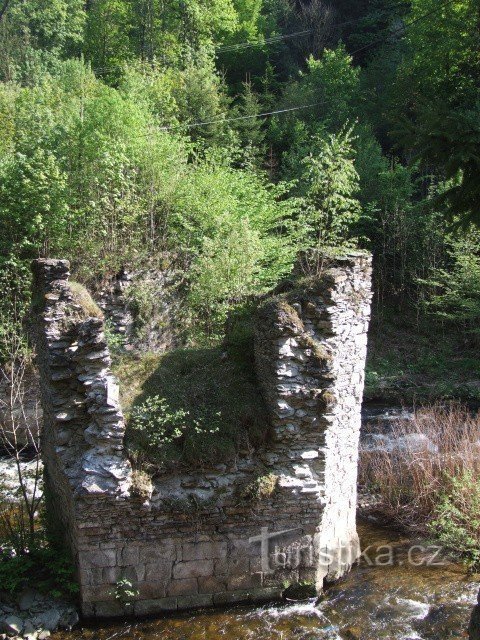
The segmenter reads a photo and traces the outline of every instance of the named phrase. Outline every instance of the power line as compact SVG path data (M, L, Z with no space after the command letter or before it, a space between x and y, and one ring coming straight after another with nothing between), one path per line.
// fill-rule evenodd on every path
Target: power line
M426 13L421 15L407 23L393 30L391 35L395 35L401 32L417 23L430 17L439 12L439 10L446 7L454 2L454 0L447 0L434 9ZM385 39L382 37L359 48L351 53L349 54L352 56L362 52L367 49L380 43Z
M248 48L266 45L297 37L314 33L316 30L312 28L306 30L284 34L279 34L262 40L252 41L246 41L241 43L233 44L215 48L216 53L220 53L241 50ZM122 63L121 64L113 65L93 68L93 71L102 73L110 70L123 67ZM328 25L332 28L338 28L360 22L361 20L356 19Z
M298 106L257 114L248 115L229 118L220 118L207 121L191 123L189 124L183 124L160 127L159 130L165 131L182 128L191 128L213 124L224 123L243 120L252 119L290 112L314 107L325 103L325 101L304 105Z
M260 46L300 36L309 34L313 32L313 29L309 29L302 31L296 32L289 34L282 34L261 40L250 42L245 42L236 44L228 45L222 47L216 48L216 52L226 52L253 47Z
M281 34L260 40L228 45L216 48L217 53L239 50L252 47L261 46L266 44L275 43L280 41L314 33L317 30L312 28L306 30L295 32L288 34ZM333 28L337 28L360 22L362 19L354 19L326 26Z
M166 131L185 128L188 129L206 126L213 124L218 124L270 116L294 111L303 110L317 106L321 106L328 101L313 103L307 105L303 105L267 112L230 118L219 118L207 121L167 126L159 128L159 130ZM419 22L428 18L440 9L446 7L455 0L445 0L439 7L422 15L399 28L395 29L392 33L392 36ZM349 54L352 57L384 41L384 36L359 48Z

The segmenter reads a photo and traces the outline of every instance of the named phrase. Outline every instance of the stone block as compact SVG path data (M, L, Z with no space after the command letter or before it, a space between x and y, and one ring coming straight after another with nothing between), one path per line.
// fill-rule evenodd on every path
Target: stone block
M200 594L194 595L182 596L177 598L178 609L190 609L213 606L214 602L213 599L213 595Z
M116 553L115 549L100 549L92 551L80 553L80 565L83 567L98 567L103 568L116 566Z
M142 616L158 614L170 611L175 611L177 608L177 598L173 597L165 597L167 598L151 599L146 599L138 601L134 603L134 609L135 615Z
M259 573L253 574L247 573L242 574L237 574L228 576L227 587L228 591L233 591L245 589L256 588L261 587L261 576Z
M163 582L170 579L172 574L172 570L173 562L154 561L146 564L145 567L145 577L146 581L154 580Z
M229 604L235 604L249 601L252 593L248 590L240 590L233 592L224 592L213 595L213 601L215 606L221 606Z
M203 560L219 559L227 556L227 544L226 540L221 542L209 542L187 543L182 546L182 561Z
M202 577L198 578L198 589L199 593L204 593L213 594L221 592L227 590L227 577L221 577L211 576L209 577Z
M179 562L174 565L173 572L173 576L175 579L205 577L203 576L213 576L214 564L213 560L202 560L198 561Z
M198 585L197 579L193 578L189 578L187 579L180 579L172 580L168 586L167 591L167 596L175 596L192 595L197 594L199 590Z
M138 583L135 585L139 593L137 600L145 600L158 599L165 598L167 594L166 591L169 581L162 582L150 581L146 581L144 582Z
M95 617L101 618L120 617L125 616L125 608L119 603L115 600L110 600L108 601L98 601L92 604L93 606Z

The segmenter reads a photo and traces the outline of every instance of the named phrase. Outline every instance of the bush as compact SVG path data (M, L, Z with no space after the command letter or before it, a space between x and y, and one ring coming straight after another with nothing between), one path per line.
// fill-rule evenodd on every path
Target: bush
M27 588L31 588L40 591L53 597L68 597L73 598L78 592L79 588L75 578L74 566L67 554L47 546L36 548L17 555L9 545L0 545L0 588L10 594L16 594Z
M430 523L430 531L447 547L466 557L472 566L480 566L480 478L474 475L470 469L462 473L457 477L446 476L447 489L441 496L435 511L435 520Z
M181 458L184 448L190 446L197 435L203 437L217 433L220 427L216 423L221 418L220 414L209 416L202 420L191 416L189 412L182 409L173 410L164 398L155 395L146 399L141 405L135 406L132 410L129 423L131 436L135 443L133 448L142 458L142 452L149 452L147 456L159 466Z
M360 457L359 480L361 485L375 495L379 501L378 508L381 514L400 525L425 533L434 530L439 534L446 525L448 513L457 514L451 523L463 527L468 519L474 517L475 491L467 498L464 485L475 485L480 481L479 438L480 428L480 414L474 416L465 408L453 403L447 406L437 405L419 410L411 421L398 420L391 433L392 447L372 450L362 450ZM475 517L467 531L470 536L478 528ZM445 528L445 540L449 537Z

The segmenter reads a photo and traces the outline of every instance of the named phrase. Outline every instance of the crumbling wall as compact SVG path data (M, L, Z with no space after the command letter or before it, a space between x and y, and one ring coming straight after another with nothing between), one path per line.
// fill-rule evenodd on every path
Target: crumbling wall
M118 340L120 346L127 351L154 352L162 353L180 346L183 338L179 324L174 321L179 314L182 303L180 292L183 273L169 265L166 256L163 269L138 271L123 269L106 283L96 295L96 300L102 309L109 324L109 330Z
M319 275L293 283L281 294L269 299L260 307L256 333L256 357L258 376L271 413L277 444L283 442L290 464L280 482L292 483L292 478L299 479L299 493L309 495L312 501L324 505L315 535L315 545L319 555L316 580L317 588L321 588L325 578L330 580L340 577L359 554L359 543L355 525L358 451L361 422L361 410L371 297L371 261L369 256L359 252L330 261Z
M280 596L286 582L315 581L320 589L324 576L340 576L358 555L358 540L355 529L356 467L361 399L370 296L370 259L361 253L338 261L316 279L263 302L256 318L256 349L257 373L272 414L275 438L266 448L252 455L244 454L230 464L215 464L201 472L170 474L154 481L150 495L140 495L132 482L132 472L123 447L124 421L118 402L118 387L110 372L102 319L88 317L72 298L68 285L68 262L43 260L34 262L35 283L34 300L38 315L38 349L44 412L44 453L52 511L57 512L78 569L84 615L100 617L127 613L142 614L243 601L267 600ZM137 594L126 603L121 598L120 580L128 580Z

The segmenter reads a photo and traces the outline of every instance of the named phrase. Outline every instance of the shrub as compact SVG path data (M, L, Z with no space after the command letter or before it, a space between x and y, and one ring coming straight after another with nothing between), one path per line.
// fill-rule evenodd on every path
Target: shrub
M148 452L148 458L160 466L181 458L184 447L195 447L195 436L204 436L216 433L219 428L215 421L221 416L208 416L204 419L193 418L188 411L181 409L173 410L164 398L155 395L147 398L142 404L132 408L129 424L132 436L135 442L134 449L143 458L142 453Z
M79 588L75 578L74 566L67 554L47 546L38 547L17 555L11 546L6 545L0 546L0 584L3 591L12 594L16 594L29 587L55 597L74 597L78 592Z
M460 517L468 519L472 515L474 496L469 496L473 504L468 504L463 493L465 481L477 483L480 477L479 441L480 425L480 415L473 416L467 409L453 403L447 406L437 405L419 410L411 421L399 420L394 426L391 435L392 446L362 451L360 456L359 479L361 485L378 497L378 508L381 513L398 524L424 532L431 530L430 525L436 518L439 524L435 529L440 533L442 524L446 524L445 514L458 510L456 524L461 524Z
M430 524L429 529L445 546L466 557L472 566L480 566L480 478L474 475L470 469L462 473L457 477L446 476L447 489L441 496L435 510L435 519Z

